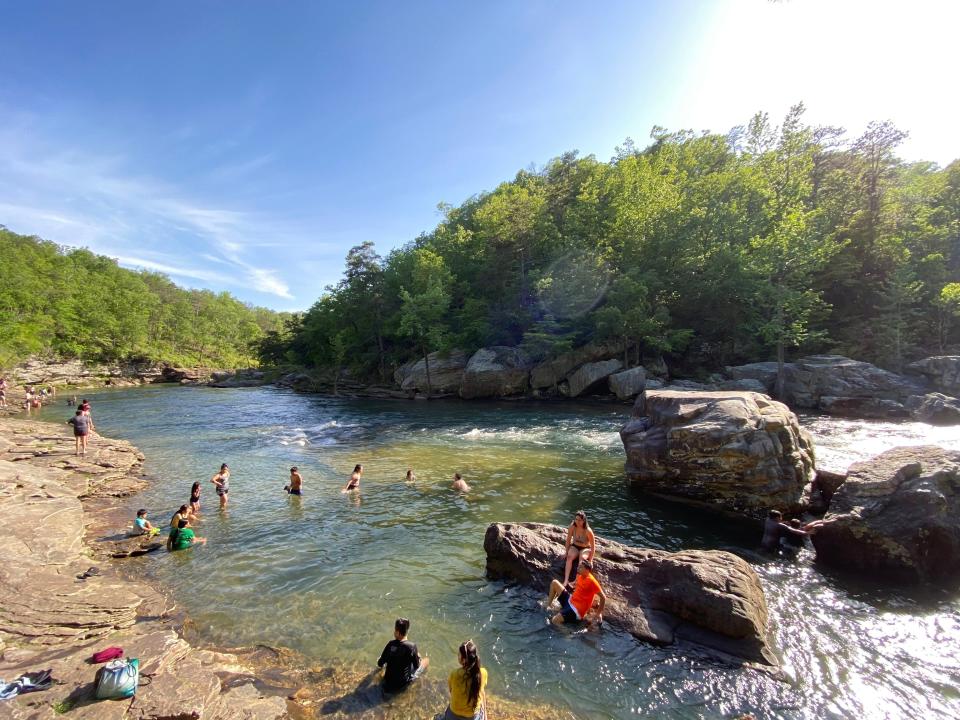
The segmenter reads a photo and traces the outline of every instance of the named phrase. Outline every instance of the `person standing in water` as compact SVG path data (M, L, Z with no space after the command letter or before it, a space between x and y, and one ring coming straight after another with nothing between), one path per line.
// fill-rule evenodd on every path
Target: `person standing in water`
M193 483L191 490L189 505L191 513L195 515L199 513L200 509L201 483L198 481Z
M386 667L382 683L383 691L389 693L395 693L404 689L417 678L427 669L430 661L426 658L421 658L416 645L408 640L407 635L409 630L410 622L407 618L397 618L395 622L394 639L385 646L377 663L378 667Z
M297 466L295 466L290 468L290 483L283 488L291 495L295 495L299 496L302 495L302 477Z
M216 492L220 500L220 507L225 508L228 502L229 482L230 471L227 464L223 463L220 468L219 472L212 477L211 481L215 486Z
M443 720L486 720L484 689L487 683L487 670L481 666L477 648L471 639L458 646L459 668L451 672L448 679L448 686L450 693L450 702L444 713Z
M341 492L345 493L350 491L359 489L363 468L362 464L357 464L347 484L342 488Z
M584 511L579 509L575 514L574 522L569 526L565 543L566 549L566 560L563 587L569 586L571 572L574 559L579 558L583 560L593 560L595 553L595 536L589 525Z
M405 481L411 483L416 481L416 477L412 469L408 468L406 472Z
M451 486L452 489L459 492L471 492L471 487L463 479L460 473L455 473L453 477L453 482Z

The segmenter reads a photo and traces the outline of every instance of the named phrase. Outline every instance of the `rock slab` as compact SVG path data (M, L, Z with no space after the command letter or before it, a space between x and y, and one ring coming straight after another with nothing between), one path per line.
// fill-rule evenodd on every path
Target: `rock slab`
M636 396L645 390L647 381L647 376L646 369L642 367L637 367L610 375L608 380L610 391L614 393L618 399L625 400L632 398Z
M465 367L467 363L467 354L460 350L454 350L447 354L436 352L428 354L430 374L430 385L433 393L441 394L458 393L461 384ZM394 373L394 380L402 390L410 392L427 392L426 364L423 358L400 366Z
M528 356L519 348L504 346L493 346L479 349L473 354L465 367L459 392L460 396L465 399L503 397L525 393L529 386L529 378L531 362Z
M584 364L568 378L565 393L562 385L561 392L571 397L577 397L586 393L614 373L618 372L623 366L621 361L614 359Z
M872 578L910 584L928 583L955 588L960 586L960 452L935 446L894 448L870 460L851 465L846 480L833 495L824 524L812 538L819 561L831 566L860 573Z
M796 416L784 405L758 393L737 391L715 392L653 390L639 396L634 406L633 417L620 431L627 458L625 470L630 480L647 491L665 497L728 512L758 516L773 508L796 510L802 507L805 488L812 481L814 472L814 451L811 437L798 423Z
M727 659L770 667L779 665L768 634L768 612L759 578L747 562L730 553L719 551L687 551L675 553L651 549L634 548L597 537L596 575L608 599L603 618L629 631L638 639L662 645L670 645L680 641L692 643ZM484 537L488 575L495 579L511 579L547 592L551 579L562 579L566 528L536 523L497 523L489 526Z

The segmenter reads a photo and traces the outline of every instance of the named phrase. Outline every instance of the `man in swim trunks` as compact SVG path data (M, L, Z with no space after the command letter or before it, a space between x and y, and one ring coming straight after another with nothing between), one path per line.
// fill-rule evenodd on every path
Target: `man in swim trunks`
M578 625L586 621L587 615L592 608L595 596L599 598L599 606L596 616L598 625L602 624L603 619L602 613L605 606L606 598L601 586L592 573L593 563L589 560L580 560L577 576L573 592L569 593L559 581L554 579L551 583L547 604L548 608L554 600L558 600L562 611L554 615L550 620L554 625L571 624Z
M295 466L290 469L290 484L283 488L291 495L302 495L302 477L298 471L298 467Z

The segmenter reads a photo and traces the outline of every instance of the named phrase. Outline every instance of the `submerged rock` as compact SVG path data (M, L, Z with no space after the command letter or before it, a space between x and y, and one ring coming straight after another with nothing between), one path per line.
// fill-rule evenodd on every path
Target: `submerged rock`
M729 659L774 667L778 664L768 633L768 612L759 578L747 562L730 553L719 551L688 551L673 553L661 550L634 548L597 537L597 559L594 572L608 597L604 618L626 630L639 639L665 646L685 640ZM551 579L562 579L566 528L536 523L500 523L489 525L484 538L488 575L493 578L509 578L547 592Z
M935 446L894 448L868 461L852 464L846 479L833 496L823 525L812 538L819 561L832 566L865 574L873 578L906 583L931 583L953 587L960 585L960 452Z
M505 346L484 347L473 354L465 367L459 391L461 397L465 399L501 397L525 393L529 385L529 378L531 362L526 354L517 348Z
M814 478L814 451L810 435L799 426L796 416L784 405L758 393L734 391L698 392L694 391L654 390L639 396L634 407L633 418L619 431L627 454L626 471L630 480L645 490L667 498L689 502L715 509L759 516L771 508L794 510L801 508L805 486Z

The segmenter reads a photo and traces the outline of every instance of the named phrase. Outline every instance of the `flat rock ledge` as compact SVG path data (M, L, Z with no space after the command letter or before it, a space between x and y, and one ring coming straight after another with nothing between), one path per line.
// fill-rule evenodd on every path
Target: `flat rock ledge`
M768 612L760 580L747 561L727 552L694 550L674 553L653 549L634 548L597 537L597 559L595 573L609 599L603 617L641 640L661 645L683 642L690 643L726 661L774 670L780 666L768 630ZM488 576L494 579L510 579L546 592L551 579L563 579L565 527L537 523L495 523L488 527L484 539Z
M130 523L131 496L146 485L141 468L144 456L131 444L93 435L85 458L75 458L69 427L0 417L0 513L6 522L5 540L0 545L0 677L11 680L26 672L51 668L55 682L51 689L0 702L0 718L18 720L261 720L325 718L359 720L385 720L389 718L433 718L449 699L444 668L433 670L411 690L385 702L369 664L314 665L291 649L268 647L217 649L197 646L185 639L179 629L189 626L170 598L123 569L123 558L159 550L157 541L128 537L115 529ZM97 701L93 699L95 667L86 661L94 652L109 646L122 646L127 657L140 657L143 682L132 700ZM488 702L492 717L550 720L565 716L561 707L508 700L491 693Z

